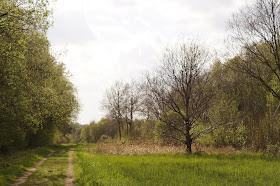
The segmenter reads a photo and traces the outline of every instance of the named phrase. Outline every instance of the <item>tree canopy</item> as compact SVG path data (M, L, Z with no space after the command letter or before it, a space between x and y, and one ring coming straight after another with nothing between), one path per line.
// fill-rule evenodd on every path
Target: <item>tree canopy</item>
M49 1L45 0L38 1L16 0L2 0L0 4L0 107L0 124L1 128L0 135L0 147L7 146L25 147L27 145L43 145L51 143L55 131L66 132L78 110L78 103L76 97L76 91L73 85L69 80L69 74L67 73L63 63L58 62L50 50L50 44L46 36L47 30L51 24L51 11L48 10Z

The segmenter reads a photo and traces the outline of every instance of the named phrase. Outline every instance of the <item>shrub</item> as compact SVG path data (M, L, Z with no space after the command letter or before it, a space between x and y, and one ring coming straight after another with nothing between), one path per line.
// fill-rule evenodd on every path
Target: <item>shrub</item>
M105 134L101 135L101 136L99 140L100 142L109 143L113 141L113 139L109 136Z
M270 142L267 146L267 150L266 148L267 155L268 154L272 156L276 156L279 155L280 145L278 141L276 144L270 144Z

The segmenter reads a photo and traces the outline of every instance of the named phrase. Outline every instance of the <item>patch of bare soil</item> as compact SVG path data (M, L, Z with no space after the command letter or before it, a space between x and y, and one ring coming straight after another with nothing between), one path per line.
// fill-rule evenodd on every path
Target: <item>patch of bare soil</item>
M71 149L69 153L68 163L67 178L65 182L66 185L68 186L72 186L74 182L74 176L73 165L73 161L72 163L73 159L74 149Z
M13 185L12 183L12 186L17 186L22 184L27 180L29 176L33 174L37 169L40 165L41 166L48 158L49 157L56 151L53 151L50 153L44 158L40 161L33 167L25 172L23 176L22 176L17 180L16 181Z

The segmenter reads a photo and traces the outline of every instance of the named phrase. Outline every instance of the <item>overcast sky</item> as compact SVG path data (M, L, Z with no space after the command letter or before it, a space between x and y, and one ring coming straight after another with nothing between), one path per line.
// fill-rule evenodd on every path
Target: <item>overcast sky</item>
M214 47L218 50L223 49L224 43L224 39L226 39L226 24L231 15L239 9L246 1L242 0L127 0L57 0L54 6L54 26L48 31L48 36L54 49L62 52L67 51L65 55L60 58L66 65L66 67L72 75L71 79L78 91L79 100L81 105L81 111L79 115L78 122L82 124L88 124L91 120L99 121L105 114L100 109L100 104L106 89L110 87L116 80L128 81L139 78L143 72L153 67L159 58L163 47L178 40L181 37L194 37L206 42L209 46Z

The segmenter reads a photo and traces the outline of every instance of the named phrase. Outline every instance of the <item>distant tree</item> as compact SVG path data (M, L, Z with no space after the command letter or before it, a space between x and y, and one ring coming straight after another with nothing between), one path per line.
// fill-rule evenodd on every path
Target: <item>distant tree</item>
M176 133L177 135L169 136L177 140L183 142L187 147L187 152L191 153L192 149L191 146L194 140L204 133L211 131L213 127L202 129L204 130L196 131L197 127L202 124L202 117L208 112L210 101L213 95L209 73L205 72L205 64L210 63L211 55L209 51L206 48L194 41L189 40L188 42L181 44L176 48L172 49L167 49L163 56L161 65L155 73L156 75L147 79L149 90L149 95L153 101L153 114L161 121ZM171 118L178 117L175 121ZM173 114L170 118L170 110ZM181 122L175 122L177 121L183 121Z
M140 84L139 87L139 91L138 93L140 94L139 107L139 115L145 118L146 121L156 119L152 113L154 103L152 98L149 94L150 89L149 84L147 81L143 80Z
M87 125L83 126L81 130L81 135L80 133L81 137L81 138L84 142L89 143L91 142L92 135L91 134L91 127L90 125Z
M126 91L124 92L125 96L125 118L127 125L127 136L129 133L129 129L130 127L130 133L132 136L133 128L133 122L135 118L136 113L139 111L140 103L140 99L139 88L136 82L133 81L131 84L127 85ZM128 127L129 124L129 128Z
M118 126L119 139L121 140L122 135L121 132L123 123L124 115L126 108L126 101L125 92L127 91L128 85L125 85L121 82L116 82L111 88L107 90L103 99L101 103L101 108L107 113L107 117L115 120Z
M100 125L102 129L103 133L100 135L103 135L103 134L107 136L110 136L110 138L114 138L115 136L118 132L118 126L116 125L116 121L113 120L108 118L103 118L96 124L99 125ZM98 136L100 137L102 136Z

